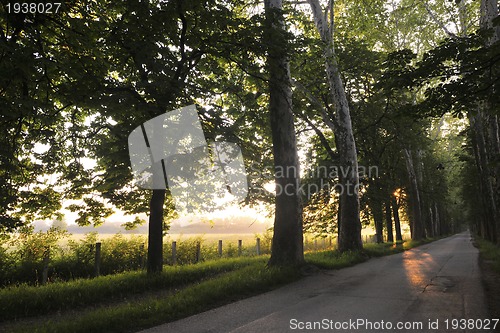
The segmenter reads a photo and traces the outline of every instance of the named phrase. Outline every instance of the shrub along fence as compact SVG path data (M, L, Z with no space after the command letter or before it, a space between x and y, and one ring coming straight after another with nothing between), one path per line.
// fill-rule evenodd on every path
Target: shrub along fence
M38 232L25 235L14 241L10 251L0 246L0 286L22 283L35 284L44 284L51 281L70 280L74 278L91 277L116 273L123 271L145 269L147 256L147 239L143 236L134 236L126 237L120 233L98 241L98 233L90 233L80 240L69 240L65 246L60 245L59 240L67 235L60 234L47 240L46 233ZM252 256L270 254L272 237L270 232L256 236L254 240L242 239L233 241L221 240L209 242L202 237L195 237L167 241L164 245L164 263L168 265L179 265L194 264L202 261L225 257ZM320 238L305 234L304 241L304 251L316 251L333 248L336 242L336 238L328 237ZM373 242L375 237L365 236L363 242Z
M74 278L91 277L116 273L124 271L144 269L146 265L147 255L147 239L143 236L136 236L126 237L120 234L99 241L97 233L89 233L80 241L70 240L63 246L55 242L49 243L37 242L36 246L32 246L33 240L24 238L22 244L15 242L7 251L5 247L0 247L0 286L24 283L39 285L52 281L70 280ZM220 240L215 243L206 241L201 237L196 237L173 241L167 241L164 245L164 262L168 265L177 265L194 264L198 262L224 257L252 256L270 253L270 241L266 236L252 240L240 240L233 242Z

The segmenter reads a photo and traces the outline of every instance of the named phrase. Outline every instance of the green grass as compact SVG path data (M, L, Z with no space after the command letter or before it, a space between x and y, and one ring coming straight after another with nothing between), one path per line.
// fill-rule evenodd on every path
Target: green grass
M485 240L479 237L475 237L475 241L478 246L482 259L485 260L490 261L492 269L496 272L500 274L500 247L491 242Z
M236 299L270 290L275 287L300 278L298 271L292 268L276 269L269 269L261 262L256 262L251 265L222 275L181 290L170 297L159 299L150 299L140 302L123 304L109 308L95 310L74 319L57 322L48 322L43 325L29 326L17 328L12 332L129 332L171 321L197 313L232 301Z
M0 321L35 315L39 315L61 310L120 299L129 295L162 289L175 289L197 281L211 277L215 275L244 267L253 264L266 262L266 257L241 257L208 261L194 265L178 266L165 266L161 275L149 276L143 271L134 271L99 277L92 279L80 279L68 282L58 282L39 287L24 285L0 289Z
M418 241L409 240L402 243L394 244L384 243L380 244L372 243L363 244L363 250L359 252L355 251L351 251L340 253L335 250L330 250L306 253L305 256L306 262L324 269L338 269L351 266L365 261L373 257L379 257L399 253L420 245L434 241L436 239L427 239Z
M338 269L351 266L364 261L367 260L366 255L361 252L348 252L340 253L335 250L325 250L327 251L310 252L305 254L305 259L307 263L314 265L323 269Z

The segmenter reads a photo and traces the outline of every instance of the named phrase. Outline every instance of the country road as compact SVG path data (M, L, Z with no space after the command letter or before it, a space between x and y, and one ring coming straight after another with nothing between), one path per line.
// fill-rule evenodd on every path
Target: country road
M472 246L468 231L395 255L372 259L356 266L334 271L324 271L271 292L223 306L191 317L143 331L142 333L174 332L181 333L212 332L216 333L231 332L385 332L493 332L494 322L489 322L478 266L478 250ZM464 322L459 319L476 319L465 324L466 329L462 329ZM480 325L485 326L489 325L489 329L475 330Z

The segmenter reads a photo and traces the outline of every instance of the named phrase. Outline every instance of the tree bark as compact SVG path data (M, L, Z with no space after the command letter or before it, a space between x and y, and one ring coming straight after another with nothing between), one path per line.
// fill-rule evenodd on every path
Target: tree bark
M494 214L492 210L490 190L489 187L488 174L485 169L487 164L485 153L482 148L484 145L484 133L482 133L482 118L480 115L480 110L478 113L474 115L470 111L469 116L469 120L471 128L471 136L472 146L474 154L478 177L477 181L480 191L479 196L481 200L482 208L482 212L481 216L477 216L477 220L479 220L478 230L481 237L485 239L491 240L491 229L490 225Z
M382 204L377 201L370 204L374 221L376 234L376 242L378 243L382 243L384 242L383 235L383 213Z
M398 242L402 242L403 241L402 236L400 220L399 215L399 207L396 198L392 198L391 203L394 219L396 237L396 241Z
M325 62L326 72L330 89L330 93L335 110L331 123L335 138L336 147L339 154L339 166L343 174L340 178L340 187L342 190L340 194L338 224L338 250L342 252L350 250L358 250L362 249L361 231L361 225L359 213L359 182L358 165L356 147L352 127L348 102L338 68L333 40L333 21L329 25L325 15L322 12L319 0L307 0L311 8L316 26L323 43L323 54L325 58ZM329 4L330 20L333 20L333 1Z
M489 212L484 222L487 235L487 238L494 242L500 243L500 217L499 206L500 194L498 193L498 179L500 179L500 165L494 165L498 157L500 150L500 142L498 130L498 117L491 112L491 106L489 102L485 101L478 106L478 112L474 117L476 145L477 150L476 161L480 163L478 166L479 174L483 183L484 197L485 204L490 207L485 207ZM493 33L490 38L486 41L486 46L490 46L500 40L500 26L494 27L493 20L498 18L499 14L498 4L498 0L481 0L480 9L480 27L483 29L492 29ZM495 184L495 178L497 183Z
M497 115L493 115L490 124L490 137L492 141L491 158L493 165L493 169L494 181L492 185L493 189L495 206L496 214L496 236L497 244L500 244L500 134L499 119Z
M441 236L444 234L443 229L444 229L441 222L441 218L440 213L437 202L435 202L434 205L434 214L433 212L434 220L434 235L437 236Z
M393 229L391 211L391 205L390 201L387 201L385 204L385 215L386 223L387 237L387 241L388 243L392 243L394 242Z
M413 240L420 240L424 238L424 230L422 220L422 216L418 183L416 174L411 153L409 149L403 148L404 152L407 169L409 180L409 196L411 224L411 231Z
M302 205L299 190L300 186L299 163L297 152L292 105L292 99L291 80L287 50L287 44L281 0L264 0L266 19L264 41L268 48L268 55L267 64L269 75L269 103L274 159L276 174L275 180L276 186L274 232L273 237L271 257L268 264L272 266L299 265L304 262L303 249Z
M163 266L163 206L165 200L166 190L153 190L152 196L150 202L150 206L148 246L147 269L148 274L152 274L161 273Z
M414 164L415 170L417 177L417 183L418 187L420 208L422 223L424 230L424 237L430 238L433 237L432 224L433 226L433 219L432 214L428 214L429 210L432 206L432 198L430 198L428 194L426 195L424 191L424 170L425 168L423 160L423 152L421 149L417 149L415 153L415 159ZM434 192L431 184L430 193Z

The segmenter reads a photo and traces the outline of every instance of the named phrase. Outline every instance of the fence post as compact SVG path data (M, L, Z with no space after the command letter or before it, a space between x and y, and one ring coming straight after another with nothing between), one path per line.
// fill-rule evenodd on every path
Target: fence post
M329 247L332 247L332 237L330 234L329 239Z
M172 244L172 264L175 265L177 264L177 258L176 249L177 251L176 241L173 241Z
M222 257L222 240L219 240L218 243L218 253L219 257Z
M47 283L48 279L48 268L50 257L50 248L47 248L46 252L44 253L43 262L42 281L41 280L42 285L45 285Z
M196 263L198 263L201 259L201 244L202 243L198 242L196 244Z
M317 240L315 237L314 242L314 250L317 251Z
M256 247L257 255L260 255L261 254L260 243L260 238L257 238L256 241Z
M241 256L242 252L242 240L238 240L238 256Z
M101 257L101 242L96 242L95 247L95 265L94 267L95 271L95 275L96 277L100 276Z

